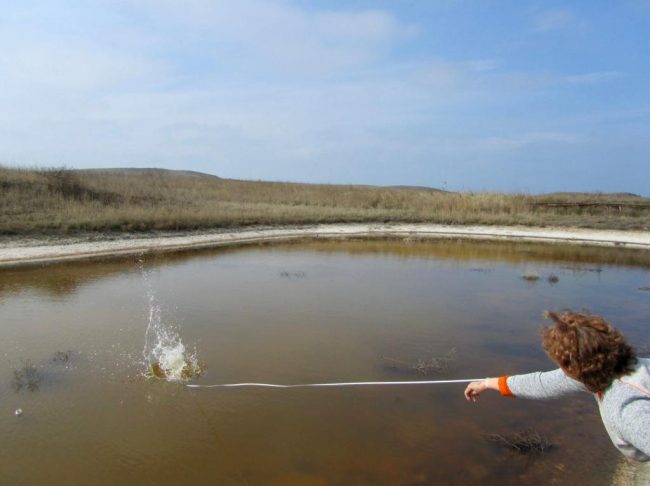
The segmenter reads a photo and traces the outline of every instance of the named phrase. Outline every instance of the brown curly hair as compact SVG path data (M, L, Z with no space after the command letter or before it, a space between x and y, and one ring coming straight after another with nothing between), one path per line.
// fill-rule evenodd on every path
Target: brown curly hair
M603 317L578 313L571 311L565 311L559 316L553 312L545 312L544 316L554 321L554 325L542 329L542 345L547 354L564 370L566 374L584 384L588 390L594 393L605 391L614 380L633 371L633 366L636 362L636 356L631 346L627 344L622 333L612 326Z

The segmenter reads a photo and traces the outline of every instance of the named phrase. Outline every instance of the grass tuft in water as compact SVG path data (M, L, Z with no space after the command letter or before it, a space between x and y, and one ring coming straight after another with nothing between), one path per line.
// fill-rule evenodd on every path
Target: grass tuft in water
M528 429L518 432L503 434L490 434L486 436L486 440L523 455L536 455L546 452L552 448L553 446L545 436L532 429Z
M522 274L522 279L527 280L525 281L533 282L539 280L540 277L538 273L531 271L527 271L523 276Z
M19 368L13 370L12 387L17 393L23 390L34 391L38 391L41 381L41 377L36 367L32 363L30 359L24 361L23 365Z
M67 351L56 351L53 355L51 361L54 363L64 364L68 363L71 359L73 354L73 351L69 350Z

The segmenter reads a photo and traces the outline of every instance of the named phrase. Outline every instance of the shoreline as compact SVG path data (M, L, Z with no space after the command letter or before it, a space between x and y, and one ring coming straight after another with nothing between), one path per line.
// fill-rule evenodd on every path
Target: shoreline
M75 241L73 237L64 243L38 244L31 240L13 241L0 245L0 268L49 264L71 261L88 260L137 255L143 253L160 253L223 247L249 245L272 242L284 242L303 239L393 238L434 238L525 241L642 249L650 250L650 232L610 230L595 230L575 228L549 228L514 226L464 226L425 224L326 224L306 226L270 228L249 228L227 232L223 231L181 236L130 236L117 239L104 238L97 241Z

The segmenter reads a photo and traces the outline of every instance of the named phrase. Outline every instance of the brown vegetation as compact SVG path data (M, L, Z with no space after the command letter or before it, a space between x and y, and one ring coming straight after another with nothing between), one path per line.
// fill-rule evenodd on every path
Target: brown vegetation
M284 225L347 222L414 222L447 224L542 225L650 230L650 211L639 205L648 203L648 199L625 195L591 195L561 194L545 197L519 194L483 193L451 193L424 188L323 185L229 180L190 172L147 169L135 170L71 170L59 169L31 170L0 167L0 234L43 234L100 231L132 232L158 230L194 230L251 225ZM612 208L608 205L566 206L539 206L540 202L623 202L631 200L639 204Z
M503 435L499 434L492 434L485 436L488 441L495 443L520 454L539 454L548 451L552 446L548 439L535 430L528 429L523 431Z

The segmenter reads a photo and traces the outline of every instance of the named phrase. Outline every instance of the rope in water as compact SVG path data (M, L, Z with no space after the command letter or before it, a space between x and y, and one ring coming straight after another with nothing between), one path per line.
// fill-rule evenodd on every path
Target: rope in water
M346 387L369 386L384 386L407 385L428 385L437 384L460 383L466 383L484 380L482 379L465 379L443 380L409 381L385 381L363 382L349 382L327 383L297 384L284 385L280 384L254 383L210 384L212 385L188 384L185 385L190 388L206 388L229 387L233 388L240 387L253 387L276 388L295 388L318 387Z

